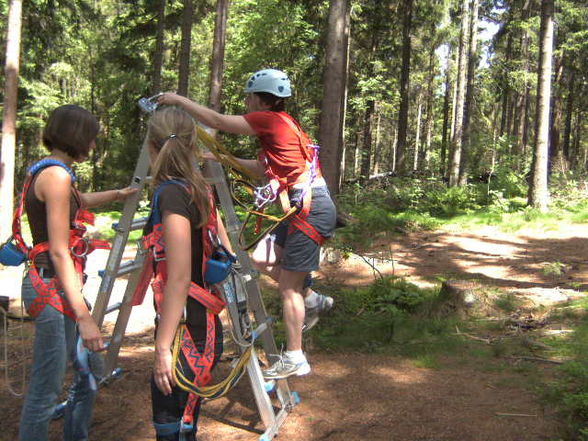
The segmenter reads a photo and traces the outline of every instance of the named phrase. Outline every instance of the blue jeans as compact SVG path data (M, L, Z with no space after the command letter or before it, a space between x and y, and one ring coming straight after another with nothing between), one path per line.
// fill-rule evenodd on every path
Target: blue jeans
M66 407L64 411L64 441L83 441L88 439L88 431L96 392L91 390L88 376L80 375L75 355L77 332L75 323L69 318L47 304L35 320L35 335L33 351L33 362L28 389L21 415L19 439L23 441L48 441L48 426L53 414L57 400L62 390L68 355L72 362L76 372L73 384L70 389ZM27 308L37 295L28 276L22 282L22 296ZM51 279L44 279L47 283Z

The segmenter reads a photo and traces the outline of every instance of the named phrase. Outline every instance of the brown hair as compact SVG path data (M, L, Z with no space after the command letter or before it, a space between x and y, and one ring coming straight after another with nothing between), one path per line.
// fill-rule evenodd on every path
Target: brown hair
M42 137L43 143L49 151L57 149L67 154L74 159L80 159L88 156L91 144L96 138L99 131L99 124L95 116L85 109L79 106L70 104L61 106L53 110L44 129Z
M254 94L258 96L263 103L271 107L269 110L277 112L285 111L285 99L272 94L267 92L254 92Z
M180 178L187 183L191 197L200 214L200 222L197 227L201 227L207 223L211 208L209 204L209 188L199 169L198 161L202 156L197 144L197 135L196 124L190 115L182 109L175 107L164 107L153 114L148 123L148 130L145 142L156 150L158 154L156 159L152 166L153 184L156 186L171 179Z

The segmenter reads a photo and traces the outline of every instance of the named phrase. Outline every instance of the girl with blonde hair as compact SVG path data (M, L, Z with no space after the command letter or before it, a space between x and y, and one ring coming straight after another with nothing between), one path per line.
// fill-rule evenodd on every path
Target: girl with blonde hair
M150 221L144 233L145 245L150 248L150 255L155 256L153 289L157 314L156 322L155 357L151 386L152 396L153 420L158 440L195 440L200 403L198 397L180 388L176 383L173 372L177 368L197 386L204 386L210 379L210 372L222 353L222 327L218 315L224 304L212 287L203 280L207 261L219 237L224 245L229 245L226 233L214 206L211 191L200 171L198 163L201 153L198 147L195 122L189 114L176 107L165 107L156 111L149 120L146 142L149 150L155 189L152 200ZM185 322L188 332L183 334L179 359L172 360L172 348L178 327Z

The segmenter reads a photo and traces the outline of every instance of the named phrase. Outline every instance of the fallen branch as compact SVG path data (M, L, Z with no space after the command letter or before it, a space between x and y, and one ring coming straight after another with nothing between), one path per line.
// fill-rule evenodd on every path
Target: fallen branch
M481 341L487 344L492 344L492 341L493 340L475 336L467 333L461 332L457 326L456 327L456 333L455 335L463 336L477 341Z
M537 415L535 414L524 414L506 413L500 413L498 412L494 415L499 416L504 416L523 417L537 417Z
M523 356L512 356L506 358L512 359L530 361L542 362L556 364L560 365L564 363L563 361L556 360L539 357Z
M372 269L374 273L374 277L375 276L376 271L381 280L382 278L383 280L383 276L379 269L376 267L375 263L370 263L366 257L360 254L356 253L353 254L355 254L364 260L366 264L368 264Z

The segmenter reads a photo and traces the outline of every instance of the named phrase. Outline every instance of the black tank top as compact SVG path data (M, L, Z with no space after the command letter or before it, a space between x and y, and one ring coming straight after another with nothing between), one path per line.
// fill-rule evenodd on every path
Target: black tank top
M48 241L47 215L45 202L38 199L35 193L34 189L37 178L44 171L42 170L34 176L26 196L25 203L25 208L28 218L34 245ZM47 251L38 255L35 259L36 267L49 269L55 271ZM72 224L80 204L72 188L70 200L70 224Z

